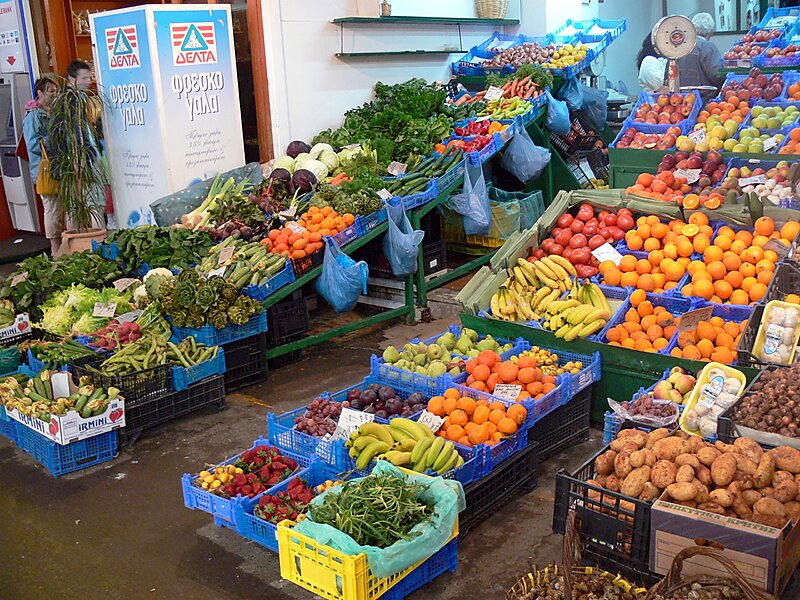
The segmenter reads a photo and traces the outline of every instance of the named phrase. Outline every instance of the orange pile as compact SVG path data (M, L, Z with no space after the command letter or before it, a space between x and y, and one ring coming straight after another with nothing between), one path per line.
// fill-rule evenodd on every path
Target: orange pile
M705 123L711 115L719 115L720 119L723 123L728 120L733 120L740 124L743 122L750 110L748 102L738 98L734 92L727 96L723 102L710 101L699 114L697 120L698 123Z
M273 254L281 254L290 258L299 259L311 255L324 247L322 237L336 235L354 223L355 219L354 215L347 213L340 215L330 207L311 207L296 223L306 230L298 233L287 227L271 230L266 238L261 241Z
M800 100L800 84L794 83L789 86L787 92L787 100Z
M637 195L667 201L679 201L692 189L687 183L687 179L681 176L675 176L673 172L666 170L654 176L648 173L643 173L638 176L635 184L627 188L628 192L636 193Z
M434 396L428 401L427 410L445 419L437 435L469 447L484 443L495 445L505 437L515 434L527 418L527 410L520 404L506 405L499 401L491 402L464 396L455 388L449 388L440 396Z
M489 350L483 350L476 358L466 362L466 370L469 374L466 385L477 390L490 393L494 391L496 385L503 383L522 386L522 390L516 400L518 402L527 398L539 399L556 388L556 377L545 375L539 367L536 359L530 356L519 356L517 362L509 360L503 362L497 353Z
M733 363L737 359L736 348L742 333L747 325L747 320L737 323L733 321L726 322L720 317L713 317L707 321L701 321L695 330L680 332L678 340L678 346L671 351L672 356L694 360L711 361L727 364Z
M630 299L632 307L626 312L624 322L608 330L606 334L609 345L619 346L646 352L655 353L666 348L670 340L677 330L679 318L674 316L662 306L654 306L652 302L646 299L646 293L640 289L633 292Z
M727 226L723 226L717 233L714 243L703 250L703 259L692 261L686 266L692 281L681 289L682 295L699 297L714 303L729 303L743 305L758 302L765 294L773 275L778 257L777 253L771 250L764 250L763 246L771 239L778 239L788 246L800 230L800 223L794 221L788 222L778 230L771 217L760 217L754 225L754 233L744 230L737 232Z
M779 150L778 154L797 154L800 149L800 127L796 127L789 132L789 139L783 147ZM796 86L798 84L792 84Z

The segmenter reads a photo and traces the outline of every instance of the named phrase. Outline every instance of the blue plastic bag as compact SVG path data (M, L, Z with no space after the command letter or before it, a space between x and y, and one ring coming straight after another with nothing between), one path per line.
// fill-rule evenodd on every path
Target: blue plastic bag
M587 86L581 84L584 98L583 106L580 112L586 119L591 126L598 131L604 131L607 120L607 106L608 92Z
M550 93L549 89L546 89L545 92L548 104L548 113L546 119L546 126L549 132L559 135L567 135L570 131L570 123L569 110L566 103L555 99Z
M316 289L332 306L337 313L349 312L354 308L361 293L367 295L368 265L363 261L356 262L344 253L336 242L330 237L325 238L326 245L322 272L316 283Z
M562 85L557 94L557 98L566 102L568 109L574 111L580 110L584 103L584 93L582 88L584 87L575 77L567 81Z
M464 232L470 235L486 235L490 232L492 216L491 208L482 168L480 164L474 166L466 162L465 167L463 193L454 195L451 199L454 210L462 216Z
M536 146L530 138L524 126L520 125L519 121L515 119L514 128L514 134L509 143L501 161L501 166L522 182L525 183L539 176L551 159L550 150Z
M418 266L418 257L419 247L424 237L424 231L413 230L404 208L403 198L391 200L385 203L387 211L388 230L383 242L383 251L391 266L394 276L402 277L416 273Z

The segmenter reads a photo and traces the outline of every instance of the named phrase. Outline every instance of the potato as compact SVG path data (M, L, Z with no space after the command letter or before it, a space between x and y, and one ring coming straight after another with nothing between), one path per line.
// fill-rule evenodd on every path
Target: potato
M695 477L695 473L693 467L690 465L683 465L678 468L675 479L676 482L688 482L692 481Z
M745 437L740 437L735 440L733 445L737 452L747 457L758 464L765 451L761 447L755 440Z
M774 457L777 469L787 471L794 474L800 473L800 451L790 446L779 446L767 452Z
M732 453L736 451L735 447L731 444L728 444L718 440L714 443L714 447L722 453Z
M621 481L616 475L612 474L607 476L605 484L605 488L611 491L618 492L620 491Z
M624 495L638 498L642 492L646 482L649 482L651 469L647 466L643 466L634 469L624 478L619 491Z
M680 439L688 441L691 437L695 437L684 431L679 429L675 431L672 435Z
M733 510L736 514L738 518L747 519L752 518L753 512L751 508L743 499L741 494L734 495L734 501L732 505Z
M598 475L607 475L613 472L614 466L614 460L616 456L616 452L612 450L609 450L597 457L595 461L595 469Z
M630 462L630 454L626 452L619 452L614 460L614 474L622 481L633 469L633 468Z
M646 465L652 468L657 461L658 460L655 454L652 450L648 449L644 449L643 451L645 454L645 465Z
M698 504L697 508L705 511L721 515L725 515L726 512L724 507L721 506L715 502L711 501Z
M727 508L732 506L734 499L733 495L728 491L724 489L718 489L710 492L709 495L711 501L722 507Z
M732 453L736 461L737 466L737 470L745 474L751 476L755 476L759 463L741 454L737 453Z
M674 461L676 465L680 467L685 465L689 465L694 468L697 468L700 464L700 462L696 455L692 454L680 454Z
M692 436L689 440L690 445L691 449L690 452L695 453L701 448L707 444L698 436Z
M767 486L767 487L761 489L760 492L762 496L762 497L773 498L774 498L775 492L775 488L771 486Z
M767 453L764 453L760 460L755 474L753 478L753 484L755 488L762 488L768 486L772 482L775 472L775 460L773 456Z
M653 501L660 497L662 491L652 483L649 481L644 484L642 491L639 496L640 499L646 501Z
M795 476L790 473L786 471L775 471L771 481L772 486L776 486L785 481L791 481L796 483Z
M641 467L645 464L646 459L645 450L637 450L631 454L630 458L630 462L634 469Z
M601 488L605 487L603 483L598 479L589 479L585 481L587 484L596 486Z
M701 464L695 468L695 475L701 483L707 486L712 485L712 481L710 469L706 465Z
M707 446L700 449L695 453L698 459L704 466L710 467L713 463L721 454L716 448L711 447Z
M762 496L760 492L756 490L744 490L740 493L743 499L749 506L753 506Z
M594 485L598 485L600 487L604 487L607 476L601 475L599 475L594 478L595 479L587 480L587 484L589 482L593 482Z
M708 488L704 485L700 483L696 478L690 482L696 487L696 494L693 500L699 504L710 501L710 494Z
M634 429L627 429L621 431L617 438L611 442L610 448L618 452L624 449L631 452L635 451L643 447L646 441L647 434L642 431ZM626 432L631 432L630 434L622 435Z
M666 487L666 491L670 497L679 502L693 500L697 494L697 488L690 482L684 482L680 483L674 483Z
M669 431L664 428L659 428L652 431L647 434L647 439L645 445L646 449L651 449L655 444L655 443L669 435Z
M646 443L648 433L638 429L632 428L622 429L617 435L617 439L626 439L630 438L634 440L638 444L642 446Z
M796 501L792 501L784 503L784 507L789 518L793 521L797 520L800 516L800 502Z
M782 529L786 524L787 520L787 516L768 515L757 513L752 516L752 521L764 525L778 529Z
M718 487L722 487L726 486L732 482L736 472L737 460L732 454L728 453L722 455L715 459L711 466L711 475L713 483Z
M792 479L791 481L783 481L774 486L774 498L783 503L795 500L798 494L798 487Z
M665 460L658 460L651 470L651 482L659 488L664 489L675 482L677 470L673 463Z
M671 436L660 440L654 445L653 450L659 460L665 460L674 461L679 455L690 452L690 445L688 441L675 436Z
M755 514L770 515L784 517L786 516L786 510L784 504L773 498L762 498L756 502L753 507Z

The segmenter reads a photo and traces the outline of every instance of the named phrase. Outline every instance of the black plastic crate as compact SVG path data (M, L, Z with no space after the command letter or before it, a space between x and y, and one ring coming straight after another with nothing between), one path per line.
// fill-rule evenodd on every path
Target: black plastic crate
M303 358L303 354L302 350L297 350L272 358L268 358L268 369L273 370L298 362Z
M212 407L216 409L222 409L225 404L225 386L223 376L216 376L202 381L183 390L141 402L134 406L129 407L126 402L125 412L126 426L118 431L119 446L125 446L132 445L146 431L175 419L206 407Z
M305 334L309 328L309 316L306 304L303 300L302 293L298 293L298 298L288 298L267 309L267 318L268 322L267 339L268 347L279 346L295 339L300 335Z
M447 267L447 259L446 242L440 240L422 245L423 255L423 265L425 274L431 274L442 270Z
M770 365L756 375L749 383L739 399L719 415L717 422L717 438L726 443L733 443L739 435L736 428L735 412L738 406L750 395L750 391L754 383L760 379L766 371L772 371L783 367L775 365ZM761 444L766 447L773 447L768 444Z
M608 450L607 445L571 474L561 468L556 476L555 501L553 519L553 532L564 534L569 510L575 510L577 530L583 540L594 544L634 568L645 572L649 567L651 503L604 489L585 482L595 476L595 459Z
M266 378L268 370L266 352L268 347L266 334L262 333L223 345L226 362L226 371L224 375L225 388L228 393L263 382Z
M615 553L608 551L605 547L581 540L583 544L581 559L583 565L598 567L613 574L618 574L638 587L650 588L663 578L663 576L649 570L636 568L623 558L616 557Z
M466 503L466 508L459 516L459 537L461 538L476 526L485 521L486 517L496 511L496 509L507 502L520 493L526 493L536 488L538 481L538 469L539 461L537 443L530 443L527 447L517 454L502 463L488 475L464 488Z
M764 305L768 302L774 300L783 300L788 294L800 294L800 266L792 260L786 260L778 264L773 277L768 287L766 294L759 303Z
M571 125L569 133L563 136L550 133L551 143L565 156L571 156L582 155L590 152L597 147L602 147L602 140L597 131L587 126L578 115L573 115L571 119Z
M322 264L324 256L324 249L313 253L311 256L307 256L299 259L291 259L291 260L296 277L300 277L307 272Z
M119 389L126 402L126 410L146 400L159 397L174 391L172 365L160 365L126 375L108 376L88 367L98 367L105 359L96 355L91 355L74 360L72 366L73 374L77 377L88 376L94 385L105 388L114 387Z
M533 425L528 431L528 443L536 442L538 446L539 461L543 461L563 450L573 445L587 440L589 436L592 387L591 385L577 394L565 404L555 410Z
M606 152L600 149L596 149L589 153L586 158L589 165L596 179L600 179L608 182L609 178L609 167L610 161Z
M750 316L746 327L741 336L737 345L737 363L742 366L760 368L766 365L752 353L752 351L763 314L764 309L764 305L758 304L754 308Z

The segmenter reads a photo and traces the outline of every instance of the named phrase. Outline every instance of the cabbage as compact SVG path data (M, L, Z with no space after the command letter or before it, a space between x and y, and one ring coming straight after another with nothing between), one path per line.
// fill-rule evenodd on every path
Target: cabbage
M172 279L175 275L173 274L171 270L163 267L160 267L151 269L145 274L143 278L143 282L147 282L150 277L157 276L162 276L168 279Z
M295 159L292 159L289 155L285 155L277 158L273 163L273 170L280 168L286 169L290 174L293 173L295 166Z
M101 301L100 295L97 291L87 288L81 284L74 285L66 290L66 298L63 305L67 308L80 313L93 310L95 302Z
M319 181L327 177L329 169L326 164L314 159L308 158L304 160L296 160L296 167L298 170L302 169L310 171L315 175L318 181Z
M333 148L329 144L323 143L319 143L314 145L311 149L309 153L312 158L317 159L323 152L328 151L333 152Z
M339 161L336 153L331 150L324 150L317 159L323 163L327 166L329 172L331 172L338 168L339 164Z
M295 161L294 163L295 169L300 168L299 166L300 162L306 160L311 159L311 158L310 154L306 153L302 153L295 157Z

